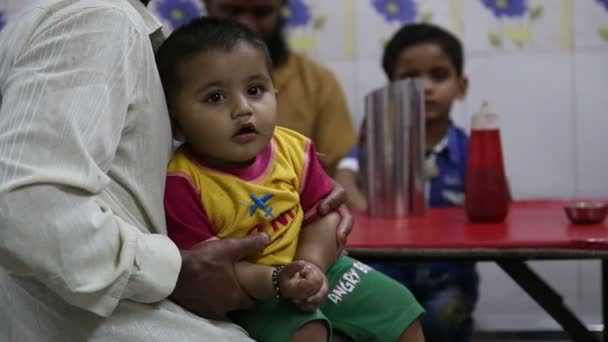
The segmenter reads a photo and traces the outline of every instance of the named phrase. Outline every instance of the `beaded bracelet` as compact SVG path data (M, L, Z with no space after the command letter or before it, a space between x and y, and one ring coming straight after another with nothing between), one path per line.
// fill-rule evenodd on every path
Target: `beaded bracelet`
M277 266L279 267L275 267L272 273L272 282L274 293L276 298L280 298L281 296L278 278L279 274L284 267L285 266Z

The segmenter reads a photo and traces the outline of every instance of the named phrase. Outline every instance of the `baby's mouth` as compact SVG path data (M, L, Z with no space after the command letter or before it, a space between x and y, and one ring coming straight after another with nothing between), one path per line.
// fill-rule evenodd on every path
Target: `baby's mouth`
M234 140L238 143L242 144L251 142L255 140L258 134L258 132L254 125L250 123L249 123L242 125L233 136L233 140Z
M258 133L254 125L250 123L249 123L242 125L234 135L234 136L247 135L252 134L256 134Z

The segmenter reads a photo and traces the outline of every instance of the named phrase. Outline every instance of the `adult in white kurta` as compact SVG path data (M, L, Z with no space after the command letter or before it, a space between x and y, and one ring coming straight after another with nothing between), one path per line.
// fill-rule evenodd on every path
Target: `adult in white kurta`
M166 167L171 149L171 133L163 91L156 69L150 36L161 27L139 0L55 0L40 2L4 28L0 36L0 264L8 272L0 272L0 341L216 341L249 340L240 328L230 323L205 320L166 300L175 287L182 262L178 249L166 236L162 202Z

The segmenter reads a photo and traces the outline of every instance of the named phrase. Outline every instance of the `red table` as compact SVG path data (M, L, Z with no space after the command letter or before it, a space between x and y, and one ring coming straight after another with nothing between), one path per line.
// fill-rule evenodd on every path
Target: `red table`
M599 341L565 305L561 297L547 283L528 267L525 261L533 259L602 259L604 340L608 342L608 288L608 222L595 225L571 225L565 215L562 201L529 201L512 203L509 214L504 223L490 224L469 223L462 208L429 209L424 218L394 219L381 219L371 218L361 213L356 213L354 229L349 238L347 248L351 255L363 260L394 259L425 260L446 260L465 259L494 261L555 319L575 341Z

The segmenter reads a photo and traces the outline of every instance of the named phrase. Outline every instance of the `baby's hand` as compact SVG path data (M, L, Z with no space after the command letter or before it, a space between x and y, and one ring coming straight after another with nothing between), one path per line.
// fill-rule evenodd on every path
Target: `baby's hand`
M328 292L327 280L325 274L314 264L304 261L295 261L283 268L279 274L279 288L282 296L292 300L301 310L308 311L316 310L322 304L326 297Z

